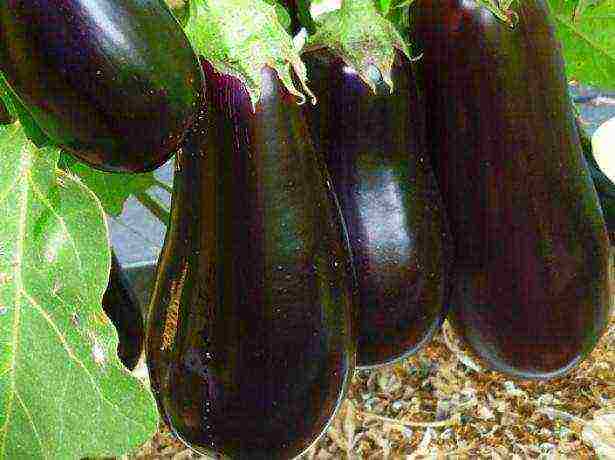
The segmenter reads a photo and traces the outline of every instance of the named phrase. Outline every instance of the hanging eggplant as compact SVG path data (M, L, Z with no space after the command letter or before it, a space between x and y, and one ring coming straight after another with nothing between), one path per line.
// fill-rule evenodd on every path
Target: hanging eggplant
M597 195L583 157L568 94L560 47L544 0L526 0L514 3L512 28L474 0L418 0L412 7L415 41L423 53L421 64L427 107L427 130L432 161L447 211L456 249L451 308L453 322L474 350L493 368L516 377L542 379L560 376L574 368L594 347L608 324L610 304L609 287L609 242Z
M51 139L81 160L98 169L123 172L143 172L160 166L178 149L186 129L196 113L202 92L202 73L196 56L183 31L163 0L101 0L25 1L9 0L0 7L0 69L14 92L41 128Z
M116 255L112 251L111 260L111 268L108 286L103 297L103 309L117 329L119 338L118 355L123 364L131 371L135 368L143 350L144 336L144 323L142 313L133 295L129 290L128 285Z
M281 83L275 71L265 66L262 71L262 93L254 110L247 90L239 79L219 73L205 61L207 108L190 133L177 161L170 224L158 268L152 300L147 343L147 355L152 387L161 413L178 437L201 453L233 458L266 459L293 458L311 445L323 431L342 400L354 367L356 340L352 333L353 289L350 256L340 214L324 168L311 145L305 123L295 99Z
M418 94L409 60L398 52L392 71L393 93L376 66L367 74L375 93L355 70L329 51L317 51L303 55L309 71L310 84L320 102L315 106L305 106L315 143L324 156L346 223L359 284L359 339L357 363L360 367L384 364L416 352L439 328L445 316L445 290L452 253L452 248L440 195L424 147L424 105Z

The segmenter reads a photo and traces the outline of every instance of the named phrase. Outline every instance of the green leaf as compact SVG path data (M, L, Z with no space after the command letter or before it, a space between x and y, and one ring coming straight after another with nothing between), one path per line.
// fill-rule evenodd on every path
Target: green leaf
M190 0L190 12L185 31L198 53L211 63L215 69L221 73L234 76L242 81L246 87L254 106L260 97L262 76L261 71L266 65L274 69L290 93L295 95L302 101L306 101L306 96L296 88L292 78L291 68L295 71L306 93L313 99L313 95L306 86L306 68L293 44L292 38L278 20L275 7L262 0Z
M391 7L392 1L390 0L379 0L379 4L380 10L381 11L383 15L387 15Z
M110 257L107 228L100 202L79 180L56 168L60 150L56 148L37 149L27 138L20 123L0 127L0 459L52 459L79 458L89 455L118 455L134 449L152 436L157 427L157 414L151 393L124 369L116 354L118 340L116 331L102 310L101 301L110 270Z
M311 15L314 20L319 20L322 15L335 11L341 8L342 0L312 0L309 8Z
M598 3L584 2L577 7L577 2L569 0L549 0L557 30L557 34L562 43L567 73L570 79L576 79L586 84L606 89L615 88L615 0L602 0Z
M63 163L68 164L67 170L78 177L90 190L94 192L101 202L104 210L110 215L117 216L122 212L125 201L132 195L144 193L151 187L158 184L152 172L141 174L132 174L110 173L100 171L92 168L85 164L78 161L74 162L65 160L64 157L69 155L63 153L61 157L63 159Z
M289 13L286 8L277 2L277 0L264 0L270 5L274 6L277 16L279 22L286 31L290 31L291 27L291 18Z

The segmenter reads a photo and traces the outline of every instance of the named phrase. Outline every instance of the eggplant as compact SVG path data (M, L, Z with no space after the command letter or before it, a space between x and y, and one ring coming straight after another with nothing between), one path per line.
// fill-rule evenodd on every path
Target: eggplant
M607 326L609 315L609 242L598 198L584 159L568 94L561 51L545 0L528 0L514 3L514 27L497 19L489 10L474 0L417 0L411 11L415 42L423 54L421 76L427 104L427 133L431 158L446 208L456 249L451 300L451 321L477 354L493 368L518 378L547 379L564 375L578 365L595 346Z
M448 272L451 264L452 246L440 194L426 153L424 125L425 107L419 95L409 60L398 51L391 75L394 87L392 93L376 66L371 66L370 78L374 91L340 58L326 51L317 51L303 55L309 72L310 83L319 101L315 106L305 106L315 144L324 157L345 219L359 286L359 336L357 364L363 367L385 364L414 353L426 343L439 328L446 314L444 307Z
M142 313L135 298L128 287L128 282L122 272L117 256L112 251L110 275L108 286L103 296L103 309L116 328L119 336L118 355L123 364L131 371L135 368L143 350L145 330Z
M181 28L163 0L42 0L34 2L8 0L0 10L0 67L14 93L22 102L45 133L56 143L83 161L98 169L119 172L142 172L152 170L163 163L178 149L184 133L197 112L202 93L203 75L196 55Z
M178 156L173 188L171 219L158 267L151 303L146 348L151 384L163 418L178 437L200 453L231 458L269 459L292 458L308 448L324 430L344 396L354 368L357 338L353 331L353 304L356 294L346 233L325 169L310 142L307 127L295 99L281 83L275 71L265 66L262 71L262 94L254 110L247 89L238 78L219 73L204 60L207 103L198 122L192 127Z

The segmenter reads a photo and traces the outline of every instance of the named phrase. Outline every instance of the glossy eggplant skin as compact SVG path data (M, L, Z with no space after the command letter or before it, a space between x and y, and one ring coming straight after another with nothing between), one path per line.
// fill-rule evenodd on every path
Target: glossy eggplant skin
M131 371L135 368L143 350L145 330L143 316L138 304L129 290L127 281L121 271L121 267L116 256L113 252L108 286L103 296L103 309L116 328L119 336L118 355L123 364Z
M37 1L7 0L0 11L0 68L11 87L47 135L81 160L98 169L119 172L142 172L154 169L166 161L178 148L185 131L197 112L202 91L203 77L197 57L178 23L163 0L41 0Z
M441 199L424 145L424 106L418 92L409 61L398 54L392 74L394 89L392 95L377 68L373 67L370 77L376 88L376 93L339 59L320 51L304 55L311 87L318 99L316 106L305 105L315 144L324 156L347 226L359 288L359 339L357 365L364 367L386 364L416 352L439 328L446 314L445 303L448 270L451 264L452 244Z
M519 22L512 29L474 1L448 0L419 0L411 11L416 42L423 53L422 76L428 110L427 127L432 162L445 203L456 249L451 306L452 320L472 348L495 369L519 378L544 379L558 377L571 370L591 351L606 328L609 316L609 243L596 192L584 160L567 91L561 51L544 0L528 0L514 3Z
M355 293L349 249L341 215L323 165L311 145L300 107L279 81L276 73L267 67L263 69L263 92L254 112L244 85L233 77L219 74L205 61L207 111L190 132L180 155L174 182L171 221L159 263L152 301L146 350L152 386L162 415L178 436L199 452L237 459L273 459L292 458L310 446L324 430L344 396L356 360L356 342L352 318Z

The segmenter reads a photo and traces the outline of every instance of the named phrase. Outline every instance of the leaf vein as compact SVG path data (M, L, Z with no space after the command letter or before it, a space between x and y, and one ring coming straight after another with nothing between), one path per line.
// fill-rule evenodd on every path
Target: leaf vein
M0 458L4 457L6 445L6 438L13 408L13 403L16 391L16 381L15 376L17 357L17 353L19 345L19 329L21 317L21 291L18 287L15 292L12 351L13 353L11 359L9 374L10 374L10 392L6 410L6 419L4 425L1 430L3 432L2 443L0 446ZM18 228L18 236L16 244L16 248L17 260L14 266L14 279L17 286L23 286L22 272L22 265L21 261L23 257L24 247L23 243L26 233L26 222L28 203L28 194L27 189L22 190L21 199L20 217ZM21 163L22 171L19 175L23 175L29 163L30 158L28 154L27 156L23 157Z
M35 195L46 205L62 226L64 230L67 235L73 249L81 274L83 271L83 266L76 243L72 235L69 231L65 221L63 217L58 213L53 205L47 199L44 195L38 188L30 176L28 176L28 181L30 184Z
M578 36L578 37L586 42L597 51L604 55L611 60L615 62L615 55L611 55L606 49L600 46L597 42L593 40L588 36L573 26L559 15L556 15L555 17L557 21L561 23L565 27L570 30L573 34Z
M32 427L34 433L41 448L41 453L45 454L45 449L38 431L31 414L28 408L23 400L17 391L15 391L15 395L25 414ZM48 458L48 454L43 456Z
M33 306L39 311L59 337L69 357L81 367L89 379L99 395L101 401L105 403L113 409L124 418L143 429L146 430L146 427L142 424L125 415L120 409L118 405L114 404L105 397L100 387L97 383L96 380L87 367L74 353L67 344L62 334L58 329L52 318L48 314L38 303L35 299L31 297L24 291L24 295ZM101 409L99 405L96 409L97 410Z

